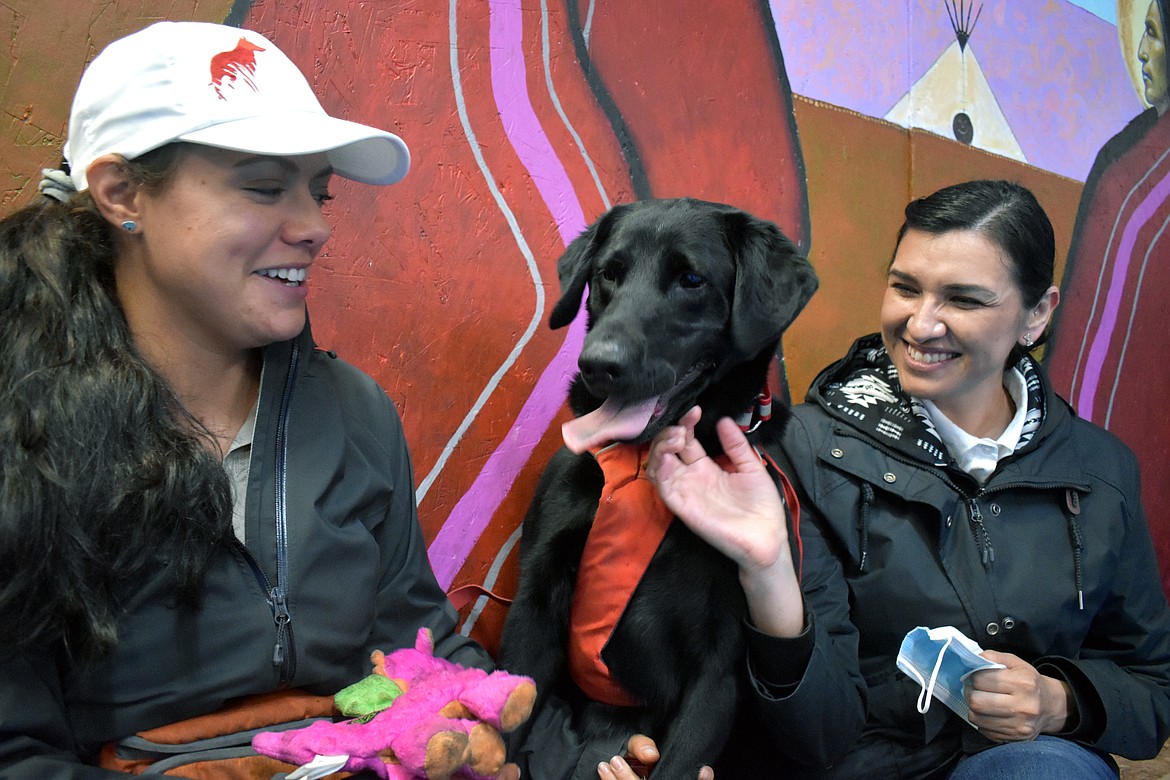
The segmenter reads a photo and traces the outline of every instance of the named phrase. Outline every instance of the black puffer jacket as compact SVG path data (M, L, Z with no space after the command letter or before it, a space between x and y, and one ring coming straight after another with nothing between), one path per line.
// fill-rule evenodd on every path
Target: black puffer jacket
M802 681L821 690L802 692L803 717L862 726L843 755L827 757L834 771L793 770L794 775L821 777L927 777L944 773L962 755L990 744L943 706L932 706L924 717L914 707L920 688L896 669L895 661L903 635L917 626L955 626L986 649L1010 652L1071 685L1080 717L1064 736L1098 750L1138 759L1155 756L1170 733L1170 619L1140 499L1137 463L1132 453L1112 435L1078 418L1051 390L1037 363L1022 363L1030 394L1029 408L1043 415L1027 443L1002 462L983 487L956 466L929 425L914 412L876 335L858 340L847 356L822 372L788 426L778 461L796 483L801 499L805 592L819 650L813 652ZM783 725L800 718L795 696L771 701L772 722Z

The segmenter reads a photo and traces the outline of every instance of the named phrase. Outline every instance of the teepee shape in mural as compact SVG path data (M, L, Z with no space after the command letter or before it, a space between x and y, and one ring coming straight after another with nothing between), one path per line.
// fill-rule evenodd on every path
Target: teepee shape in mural
M1027 161L969 43L972 27L969 17L963 20L963 6L961 1L952 16L956 38L937 60L883 118L905 127L924 129L942 136L1020 161Z

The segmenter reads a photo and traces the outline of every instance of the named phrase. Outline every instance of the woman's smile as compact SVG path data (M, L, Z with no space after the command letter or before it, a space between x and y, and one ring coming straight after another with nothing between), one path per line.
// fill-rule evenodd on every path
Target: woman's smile
M303 285L306 280L308 273L308 269L304 267L299 268L282 268L266 269L255 272L260 275L269 278L282 281L288 286L294 287Z
M132 245L134 252L119 262L118 288L126 293L127 315L135 329L151 333L182 332L185 340L219 352L246 350L295 337L304 327L309 272L331 231L321 209L327 199L331 169L325 154L285 157L262 156L191 145L179 160L172 181L159 192L143 196L140 234Z
M919 349L907 342L903 342L905 345L907 354L910 359L915 362L933 365L948 361L958 357L960 353L948 351L931 351Z

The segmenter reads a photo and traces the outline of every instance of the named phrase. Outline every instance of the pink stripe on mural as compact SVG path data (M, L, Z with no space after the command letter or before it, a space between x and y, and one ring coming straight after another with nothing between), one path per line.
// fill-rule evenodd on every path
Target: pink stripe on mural
M542 374L507 435L492 454L468 491L461 497L428 549L430 561L441 587L448 588L563 403L584 338L584 317L578 317L568 328L565 342ZM537 117L528 97L522 35L522 9L519 0L493 0L490 4L489 46L493 91L505 133L534 182L566 245L586 227L583 211L571 183Z
M1170 195L1170 173L1159 181L1134 211L1123 232L1103 309L1101 322L1094 337L1086 363L1082 384L1076 405L1078 414L1087 420L1093 420L1094 401L1104 365L1119 315L1126 279L1138 233Z

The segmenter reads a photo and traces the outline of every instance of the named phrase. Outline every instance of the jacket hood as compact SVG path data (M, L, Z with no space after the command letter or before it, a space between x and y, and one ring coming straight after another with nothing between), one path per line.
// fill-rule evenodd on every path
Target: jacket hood
M917 461L940 467L953 465L953 461L923 405L903 390L895 367L888 355L879 334L874 333L857 339L844 357L825 368L812 383L806 400L823 408L830 416L882 444ZM1035 435L1047 428L1049 405L1046 383L1038 364L1030 357L1025 357L1015 366L1024 375L1028 396L1028 410L1017 452L1034 447L1043 436Z

